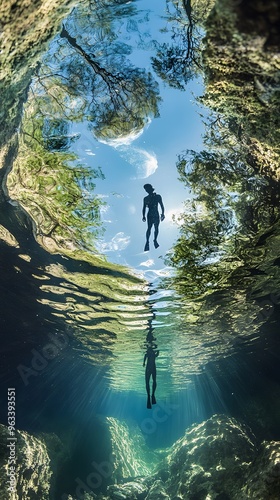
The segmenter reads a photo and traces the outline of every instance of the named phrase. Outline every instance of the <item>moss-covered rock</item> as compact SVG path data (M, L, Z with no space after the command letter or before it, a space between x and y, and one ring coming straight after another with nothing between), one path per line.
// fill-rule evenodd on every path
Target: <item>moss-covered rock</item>
M176 495L182 498L196 499L205 498L209 495L211 499L223 494L225 498L238 498L238 493L243 484L249 465L253 459L256 451L254 438L248 428L231 418L224 416L215 416L200 425L194 426L186 432L184 437L175 443L168 457L169 478L167 482L167 490L173 499Z
M263 442L261 447L260 452L251 467L251 473L248 478L247 484L242 491L244 498L253 498L257 500L278 500L280 492L280 443L272 441L273 442Z

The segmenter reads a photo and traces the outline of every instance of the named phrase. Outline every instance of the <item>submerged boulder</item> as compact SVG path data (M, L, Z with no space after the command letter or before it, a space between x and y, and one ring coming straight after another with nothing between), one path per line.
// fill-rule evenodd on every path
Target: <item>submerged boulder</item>
M146 500L175 500L175 498L170 497L168 493L166 491L164 483L160 480L156 480L152 485L147 496L146 495Z
M280 442L268 442L264 441L261 445L258 455L252 464L246 486L244 488L244 500L248 498L259 500L279 500L280 496Z
M134 481L128 482L122 485L113 485L108 487L108 493L110 499L119 500L131 499L132 500L147 499L148 490L147 486L141 478L139 478Z
M126 479L121 483L108 486L106 495L94 492L87 488L80 492L77 498L65 493L61 498L65 500L213 500L278 500L280 496L280 442L268 441L258 444L255 437L247 426L230 417L222 415L215 415L207 421L191 426L185 433L169 450L156 471L145 476ZM24 431L16 431L16 459L15 474L17 483L13 492L9 491L8 472L9 451L7 446L9 435L8 430L4 425L0 425L0 479L2 487L0 500L6 500L9 496L10 500L47 500L54 498L55 484L60 462L65 458L63 448L58 438L52 435L33 436Z
M232 418L225 416L215 415L210 419L198 425L193 426L185 433L184 437L177 441L173 446L167 460L169 476L166 485L171 497L204 499L209 495L209 498L215 498L219 496L230 499L237 497L243 484L248 468L256 453L256 447L255 440L249 428Z

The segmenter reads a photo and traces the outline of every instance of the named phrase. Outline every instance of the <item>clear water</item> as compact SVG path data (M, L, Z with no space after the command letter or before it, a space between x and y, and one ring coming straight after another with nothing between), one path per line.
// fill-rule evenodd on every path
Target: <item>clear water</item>
M36 222L36 241L29 222L18 229L15 201L2 216L2 239L10 244L4 248L1 270L4 297L0 307L5 331L3 366L3 385L17 385L18 427L32 433L55 433L66 443L70 443L70 459L60 471L57 499L66 493L75 494L75 477L86 478L93 459L100 464L106 455L108 437L102 423L104 416L108 417L114 446L123 460L120 478L147 475L161 458L164 449L172 445L193 422L198 423L219 412L254 421L251 412L243 413L244 402L257 391L260 400L265 396L269 383L271 402L278 390L275 349L278 345L276 322L264 334L261 329L269 314L260 316L260 307L243 302L243 295L228 290L207 295L213 315L207 320L209 312L191 292L184 296L171 280L176 272L166 258L179 236L185 202L191 203L195 194L178 179L177 158L186 149L200 151L203 147L204 122L210 113L197 99L203 94L203 75L196 74L179 88L172 87L155 72L152 62L162 44L180 43L180 22L171 14L176 12L171 2L139 0L135 2L107 2L97 8L93 3L79 2L63 25L69 37L57 35L50 43L33 78L23 117L19 152L21 159L28 158L27 134L38 127L49 155L70 154L67 160L73 172L84 169L77 182L86 200L98 200L89 229L86 223L75 233L75 220L87 220L83 207L78 206L73 220L52 204L53 192L61 193L62 204L75 203L75 194L67 193L67 182L72 182L72 177L56 176L60 164L53 163L53 178L38 168L37 189L43 188L38 198L33 192L32 175L18 181L21 166L16 166L8 181L10 197L19 201ZM146 224L142 222L142 207L145 183L151 183L164 202L166 219L160 224L159 247L144 252ZM125 126L117 120L106 128L108 109L138 70L138 85L149 82L146 108L137 109L138 97L127 105L134 107L124 118ZM160 351L156 361L157 374L156 405L150 410L146 406L144 355L149 344ZM220 331L215 323L222 303L234 310L236 302L242 305ZM67 240L62 251L54 243L56 217L63 229L56 241ZM260 425L264 437L280 438L272 421L267 433ZM278 300L273 300L271 289L267 305L277 315ZM270 258L270 273L275 273L275 292L278 284L278 267ZM254 282L254 295L262 285L261 297L266 296L265 283ZM78 250L76 242L86 234L86 250ZM128 81L117 82L116 71L122 69ZM96 490L104 491L110 480L109 476ZM48 220L43 208L45 201L51 215ZM239 326L239 336L234 333L235 320ZM201 40L203 31L198 27L196 36ZM108 79L115 77L111 87ZM219 260L219 253L212 258Z

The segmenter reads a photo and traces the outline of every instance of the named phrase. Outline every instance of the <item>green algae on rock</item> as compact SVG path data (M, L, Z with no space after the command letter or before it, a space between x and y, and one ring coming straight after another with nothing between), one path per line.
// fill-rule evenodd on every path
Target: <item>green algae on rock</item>
M167 261L177 270L171 285L182 295L182 323L191 343L195 345L195 337L199 334L207 359L207 350L216 351L218 356L229 354L240 338L245 342L258 338L260 326L273 314L279 283L278 263L279 223L279 155L280 131L279 112L279 45L274 31L280 16L273 2L232 2L228 0L218 0L203 24L205 29L203 59L205 88L204 95L198 100L210 108L211 114L207 119L203 151L185 150L178 155L177 168L182 182L193 194L193 199L187 200L180 222L180 236L170 253Z

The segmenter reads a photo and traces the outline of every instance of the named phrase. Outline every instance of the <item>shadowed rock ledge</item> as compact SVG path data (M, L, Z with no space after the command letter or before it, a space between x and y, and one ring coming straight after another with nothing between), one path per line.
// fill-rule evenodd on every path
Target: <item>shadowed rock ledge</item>
M160 452L164 457L154 472L144 476L118 478L118 484L108 485L106 494L98 493L92 482L96 475L91 474L79 481L75 496L65 493L58 496L59 500L177 500L278 500L280 495L280 442L270 441L258 442L249 427L233 418L223 415L215 415L208 420L190 427L185 433L171 448ZM54 435L33 436L23 431L17 431L16 453L17 461L15 474L17 481L16 491L9 498L13 500L39 500L57 499L56 493L58 477L62 478L61 467L67 459L64 448L59 439ZM7 477L9 452L7 448L9 434L7 428L1 424L0 429L0 476L2 487L1 500L7 499L8 492ZM106 477L109 483L116 480L114 461L120 458L114 452L110 469L104 466L108 462L102 462ZM118 443L119 449L126 449L130 441L127 434L125 442ZM121 434L112 433L111 440L122 439ZM132 441L136 436L132 433ZM111 470L111 477L107 476Z

